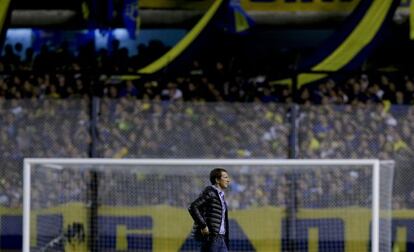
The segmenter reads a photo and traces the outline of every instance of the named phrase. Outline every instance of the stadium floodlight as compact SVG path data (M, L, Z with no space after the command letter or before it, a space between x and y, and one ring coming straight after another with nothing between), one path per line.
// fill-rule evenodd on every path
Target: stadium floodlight
M371 159L334 160L310 159L281 160L277 159L114 159L28 158L24 160L23 211L23 251L175 251L196 251L198 246L191 236L192 221L187 211L188 204L208 185L209 170L216 167L222 167L228 170L232 181L230 189L225 195L228 200L232 250L237 251L343 251L354 252L358 251L391 252L391 204L394 162Z

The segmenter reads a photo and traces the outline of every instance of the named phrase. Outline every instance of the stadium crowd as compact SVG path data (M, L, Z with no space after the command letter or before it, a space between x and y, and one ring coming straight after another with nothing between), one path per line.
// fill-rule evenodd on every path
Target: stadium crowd
M29 48L23 58L17 56L18 45L5 47L5 54L0 61L0 70L4 73L0 77L0 122L4 130L0 131L0 158L3 164L0 185L0 206L22 207L22 158L27 157L88 157L91 140L89 129L89 101L91 92L102 97L97 124L97 152L99 157L116 158L288 158L293 98L289 86L273 85L266 74L245 75L243 71L231 69L226 62L217 61L210 65L203 64L201 60L193 60L187 71L178 75L145 76L139 79L122 79L123 74L142 65L155 55L154 50L147 49L147 58L132 57L115 43L111 51L101 50L95 55L90 47L82 48L76 57L64 45L52 53L45 46L37 56ZM298 91L297 136L297 158L367 158L392 159L397 161L396 179L410 178L414 141L414 106L414 85L411 77L395 78L386 74L360 74L345 78L329 78L313 85L305 85ZM372 175L351 170L345 173L322 174L318 172L305 174L295 180L300 192L298 198L304 207L369 206L370 190L355 185L368 181ZM130 176L111 183L103 178L102 195L119 195L102 200L105 204L170 204L176 206L186 206L195 190L185 182L185 176L170 180L166 177L147 177L145 184L136 183L140 178ZM288 203L288 174L266 176L250 173L234 175L234 186L229 196L230 206L234 208L269 205L284 206ZM76 200L87 200L87 173L55 175L48 175L57 182L50 184L34 183L33 198L39 197L38 207ZM120 196L125 193L119 185L129 184L136 191L149 190L150 184L163 184L168 194L157 197L148 195L149 199L127 199ZM394 188L393 207L397 209L412 208L413 189L404 187L406 183L397 183ZM99 73L106 72L115 74L87 74L92 69ZM202 179L189 181L200 187ZM357 189L361 198L352 198ZM156 42L152 47L161 48ZM176 193L168 188L177 188Z
M34 53L33 48L27 48L23 56L21 44L17 43L13 46L9 44L5 46L5 53L0 59L0 72L4 73L0 79L0 96L8 99L33 98L74 98L87 96L91 91L96 95L111 98L134 97L141 100L170 101L245 102L268 102L287 103L292 102L292 93L289 86L280 84L274 79L265 73L248 71L245 66L237 64L227 59L212 61L194 59L174 74L162 73L155 76L143 76L134 80L121 78L128 74L134 74L139 69L158 57L169 49L159 41L151 41L148 46L142 44L138 46L140 54L129 56L127 49L120 47L119 41L114 40L111 49L101 49L95 52L93 45L88 44L73 52L68 49L68 45L64 43L53 51L44 45L38 53ZM332 104L381 103L385 101L398 105L405 105L414 104L414 83L411 76L393 76L393 74L376 73L371 75L363 74L349 74L345 76L338 74L312 85L304 85L299 91L296 102L302 104Z

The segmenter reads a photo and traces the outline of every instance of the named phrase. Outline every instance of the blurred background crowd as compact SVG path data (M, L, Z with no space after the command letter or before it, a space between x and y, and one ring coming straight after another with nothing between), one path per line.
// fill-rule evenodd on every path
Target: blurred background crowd
M82 54L76 57L62 47L55 51L42 51L35 57L29 59L20 57L14 52L19 46L6 45L10 50L0 60L3 66L9 67L0 78L1 123L4 129L1 133L1 158L8 171L1 179L0 203L4 206L20 208L22 203L21 161L25 157L88 157L92 138L90 130L90 101L94 95L100 99L97 121L97 141L96 150L99 157L114 158L289 158L293 108L297 110L294 121L298 129L295 136L298 142L297 158L349 159L378 158L384 160L396 160L398 168L395 178L404 180L410 177L414 142L414 107L414 84L411 76L386 72L334 74L319 82L302 86L294 97L290 86L272 82L266 74L249 75L241 71L230 69L228 62L216 61L210 64L204 64L198 59L191 61L186 72L175 75L150 75L137 78L125 79L113 74L104 74L106 62L115 62L123 49L104 60L101 52L89 57L90 61L82 67ZM247 184L246 193L240 193L241 199L231 200L234 207L241 208L254 204L265 205L286 205L286 178L277 176L248 181L248 176L241 175L234 180L238 184ZM349 189L360 180L368 180L368 175L362 175L355 179L348 174L332 174L329 182L319 183L321 187L315 186L314 175L299 181L305 192L318 196L319 201L303 205L309 207L327 205L321 201L342 204L339 200L331 201L329 195L336 191L336 197L345 197ZM414 191L403 182L395 185L394 208L399 209L410 207ZM48 194L52 199L42 203L48 205L71 199L74 190L86 198L85 190L70 183L59 183L68 189L55 189L69 194L62 196ZM84 70L90 65L102 67L97 75ZM186 201L176 195L170 204L184 206ZM108 69L108 73L116 73L118 64L107 64L114 69ZM370 202L370 195L367 191L363 206ZM158 184L167 179L149 178ZM127 57L118 61L123 62L133 59ZM44 198L44 192L34 194ZM40 191L49 190L49 185ZM349 176L349 181L342 179Z

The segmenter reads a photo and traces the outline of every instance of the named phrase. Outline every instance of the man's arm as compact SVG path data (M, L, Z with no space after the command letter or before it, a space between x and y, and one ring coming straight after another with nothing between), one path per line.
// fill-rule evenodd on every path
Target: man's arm
M190 214L192 217L195 223L202 229L206 228L207 226L206 222L204 219L204 218L201 213L201 209L206 203L209 199L210 197L208 192L206 191L204 191L197 199L193 201L188 209Z

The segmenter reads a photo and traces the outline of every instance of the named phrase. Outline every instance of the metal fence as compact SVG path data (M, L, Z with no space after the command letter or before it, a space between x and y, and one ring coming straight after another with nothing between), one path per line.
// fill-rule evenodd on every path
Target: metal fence
M96 137L92 137L90 133L91 122L89 112L90 106L87 100L66 100L3 100L0 109L0 120L2 127L0 134L1 143L0 148L0 206L20 209L22 204L22 161L24 157L88 157L92 141L96 149L96 156L107 158L288 158L290 151L289 139L291 135L290 107L285 104L241 103L211 103L153 102L131 99L100 99L96 125L97 133ZM396 171L393 202L394 209L414 208L414 191L409 183L414 176L413 162L414 130L414 106L392 106L387 108L380 104L372 105L342 105L300 106L295 121L298 130L294 137L297 143L297 158L368 158L391 159L396 160Z

